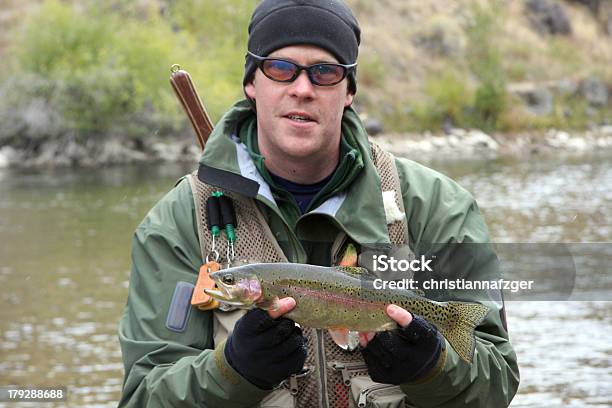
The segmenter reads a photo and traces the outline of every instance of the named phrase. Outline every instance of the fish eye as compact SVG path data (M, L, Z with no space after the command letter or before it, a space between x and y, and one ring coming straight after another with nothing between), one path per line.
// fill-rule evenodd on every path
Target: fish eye
M233 275L230 274L226 274L222 276L222 282L226 284L234 284L234 279Z

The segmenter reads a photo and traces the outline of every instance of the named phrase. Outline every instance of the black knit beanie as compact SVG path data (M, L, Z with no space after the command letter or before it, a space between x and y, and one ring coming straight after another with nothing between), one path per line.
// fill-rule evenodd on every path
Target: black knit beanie
M306 44L318 46L326 50L336 57L341 64L352 64L357 62L358 48L360 41L360 28L356 19L347 5L341 0L263 0L254 10L248 29L249 34L248 45L248 51L260 56L267 56L272 52L280 48L291 45ZM250 81L256 68L255 60L247 54L246 57L243 87ZM352 70L348 77L350 93L356 94L356 70Z

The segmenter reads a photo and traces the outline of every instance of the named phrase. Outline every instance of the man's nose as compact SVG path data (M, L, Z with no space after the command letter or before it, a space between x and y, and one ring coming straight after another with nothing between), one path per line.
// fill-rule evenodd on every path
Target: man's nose
M303 98L312 98L314 95L314 85L310 80L306 71L304 69L298 76L290 85L290 90L289 88L290 95Z

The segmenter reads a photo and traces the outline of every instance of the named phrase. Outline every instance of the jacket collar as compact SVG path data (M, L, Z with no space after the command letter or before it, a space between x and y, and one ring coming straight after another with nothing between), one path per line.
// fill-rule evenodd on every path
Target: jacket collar
M363 169L350 185L341 191L336 192L317 208L301 217L300 220L312 217L317 214L332 217L339 226L353 239L362 245L384 247L390 245L384 209L380 179L371 158L371 150L365 130L356 112L351 107L344 112L342 124L343 135L350 135L361 153ZM256 198L270 206L277 208L270 187L259 173L246 146L240 141L235 133L240 124L255 115L247 101L243 100L234 105L221 119L214 129L199 162L198 178L204 182L240 194ZM298 222L298 229L301 235L317 237L316 223Z

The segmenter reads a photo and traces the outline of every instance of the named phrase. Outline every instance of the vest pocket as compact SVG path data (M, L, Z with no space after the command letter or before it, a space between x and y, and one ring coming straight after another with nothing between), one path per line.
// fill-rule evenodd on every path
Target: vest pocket
M373 382L369 377L359 376L351 379L351 396L357 408L410 408L406 401L406 396L401 390L400 386Z
M330 361L327 363L328 371L328 385L332 391L332 395L330 395L330 406L341 408L357 408L356 401L351 395L351 383L353 378L368 376L367 365L362 359L356 361Z
M267 397L260 403L260 407L264 408L277 407L283 407L292 408L298 406L298 397L300 392L304 387L309 379L308 377L314 372L314 367L309 366L305 366L301 373L292 375L286 379L282 381L280 385Z
M367 365L364 361L349 362L345 362L333 361L328 363L328 365L332 370L340 373L342 377L342 382L347 386L351 386L351 377L353 377L367 371Z

